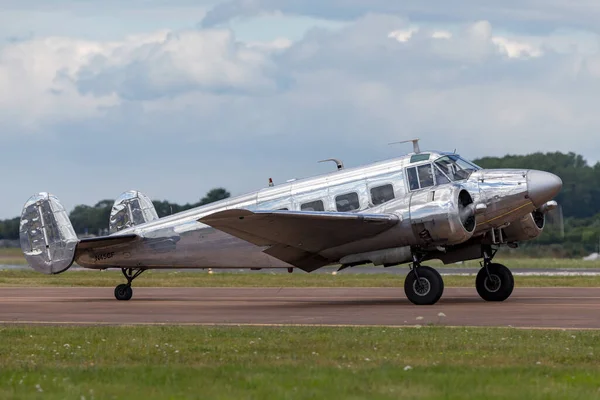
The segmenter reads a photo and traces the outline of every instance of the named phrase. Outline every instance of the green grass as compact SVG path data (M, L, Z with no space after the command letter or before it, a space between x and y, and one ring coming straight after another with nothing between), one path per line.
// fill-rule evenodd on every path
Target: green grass
M190 272L154 271L143 273L134 283L134 287L403 287L405 276L384 274L348 274L340 273L336 275L326 274L309 274L297 271L292 274L282 273L260 273L256 272L238 273L221 272L210 274L206 272ZM0 270L0 287L113 287L125 281L121 273L116 271L68 271L62 274L49 276L34 271L22 270ZM600 276L543 277L517 276L515 282L517 287L600 287ZM474 287L475 276L444 276L445 287Z
M591 399L600 397L600 331L537 331L495 328L468 329L431 327L415 328L183 327L12 327L0 328L0 398L87 399L127 398L132 399L306 399L310 398L393 399Z
M20 248L0 248L0 265L25 265L27 264L22 253Z

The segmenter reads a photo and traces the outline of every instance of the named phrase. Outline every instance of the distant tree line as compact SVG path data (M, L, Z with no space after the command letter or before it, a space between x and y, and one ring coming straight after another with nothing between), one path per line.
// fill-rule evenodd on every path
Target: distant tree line
M109 219L114 200L107 199L99 202L93 206L83 205L78 205L68 214L76 233L79 235L94 234L93 235L105 234L108 229ZM163 217L169 215L228 198L230 197L230 193L224 188L216 188L211 190L201 199L196 203L181 205L164 201L152 201L159 217ZM0 239L17 240L19 237L19 230L20 218L18 218L0 221Z

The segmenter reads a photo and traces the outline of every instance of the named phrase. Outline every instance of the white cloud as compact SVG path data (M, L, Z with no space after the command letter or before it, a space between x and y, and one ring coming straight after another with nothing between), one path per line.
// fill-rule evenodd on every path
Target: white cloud
M248 42L247 45L248 48L253 48L268 52L271 51L281 51L286 49L294 45L292 40L282 37L276 39L269 42Z
M432 38L437 39L448 39L452 38L452 33L447 31L441 30L437 31L434 31L431 36Z
M300 15L339 20L353 20L370 13L402 15L414 20L441 22L463 22L485 19L495 23L522 29L526 23L525 29L552 29L558 24L564 27L597 29L597 22L600 16L600 3L595 0L583 0L576 2L565 0L507 0L503 2L492 0L431 0L426 2L419 0L390 1L386 0L264 0L229 0L221 2L208 11L202 22L204 26L215 26L237 18L246 18L268 12L281 12L294 15Z
M400 42L406 42L411 39L414 33L418 32L418 28L409 28L411 29L401 30L397 30L393 31L388 34L388 37L393 38L399 41Z
M484 48L488 46L490 42L497 46L502 53L511 58L530 57L539 57L544 53L539 47L525 39L511 39L500 36L493 36L491 25L488 21L479 21L469 26L463 32L463 37L458 39L463 45L466 36L471 43L480 43ZM388 37L395 39L399 42L405 43L412 39L414 35L421 30L416 27L412 27L407 29L395 30L389 33ZM429 38L451 40L453 36L451 32L440 30L435 30L428 33ZM532 38L530 40L536 42L541 41Z
M528 57L538 57L543 54L542 50L529 43L520 42L512 40L502 37L493 37L492 42L496 45L511 58Z
M81 96L70 82L65 82L61 77L75 71L88 62L90 57L103 50L97 43L61 38L47 38L16 43L0 48L0 107L4 112L4 118L0 117L0 127L4 123L17 127L24 132L41 129L45 124L64 119L83 119L99 114L99 107L116 105L119 101L118 97L110 95L98 97Z
M0 49L0 107L3 111L0 122L24 131L46 130L48 123L101 116L107 107L117 107L128 99L141 100L164 96L172 96L195 90L247 92L273 90L278 85L269 74L273 74L273 64L266 54L266 49L284 48L290 44L282 41L251 47L236 42L232 32L227 30L205 30L173 33L166 31L130 36L119 42L98 42L59 37L29 40L6 45Z
M155 197L184 202L196 199L213 186L224 185L235 194L265 185L269 176L278 181L329 170L316 160L338 156L349 166L401 153L407 149L386 147L387 142L421 136L423 148L458 149L467 156L501 155L507 152L554 151L577 151L592 159L599 159L600 145L593 135L600 127L600 116L596 110L600 94L600 56L592 43L599 38L592 34L525 35L503 30L484 20L449 29L445 26L422 26L402 18L369 14L337 30L313 29L298 43L282 38L272 42L243 43L228 29L162 31L125 37L118 40L84 40L67 37L34 38L0 47L0 145L7 151L3 161L20 167L4 181L12 190L4 196L6 217L16 215L24 200L35 190L52 190L66 201L90 203L135 187Z
M270 75L274 74L273 65L265 54L257 49L236 42L232 32L227 30L203 30L173 33L169 32L162 38L148 42L141 41L137 44L125 43L112 48L108 54L99 54L86 65L77 71L75 78L81 92L98 94L117 93L121 98L141 100L164 96L173 96L187 91L204 90L220 92L229 91L246 93L256 91L267 91L276 89L277 84Z

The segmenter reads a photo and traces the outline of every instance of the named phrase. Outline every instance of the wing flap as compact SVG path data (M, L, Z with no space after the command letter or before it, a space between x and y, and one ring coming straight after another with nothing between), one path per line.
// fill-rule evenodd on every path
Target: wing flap
M386 214L369 214L322 212L278 211L253 211L235 209L215 213L199 219L200 222L259 246L269 246L265 253L303 269L309 271L316 269L331 262L318 254L324 250L374 236L388 229L397 224L399 220L397 216Z

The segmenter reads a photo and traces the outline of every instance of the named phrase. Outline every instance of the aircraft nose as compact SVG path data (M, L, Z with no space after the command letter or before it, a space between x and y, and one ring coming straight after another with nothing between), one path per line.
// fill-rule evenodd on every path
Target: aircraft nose
M537 170L530 170L527 174L528 193L531 200L536 207L541 207L543 204L552 199L561 191L563 183L561 179L557 176L551 173Z

